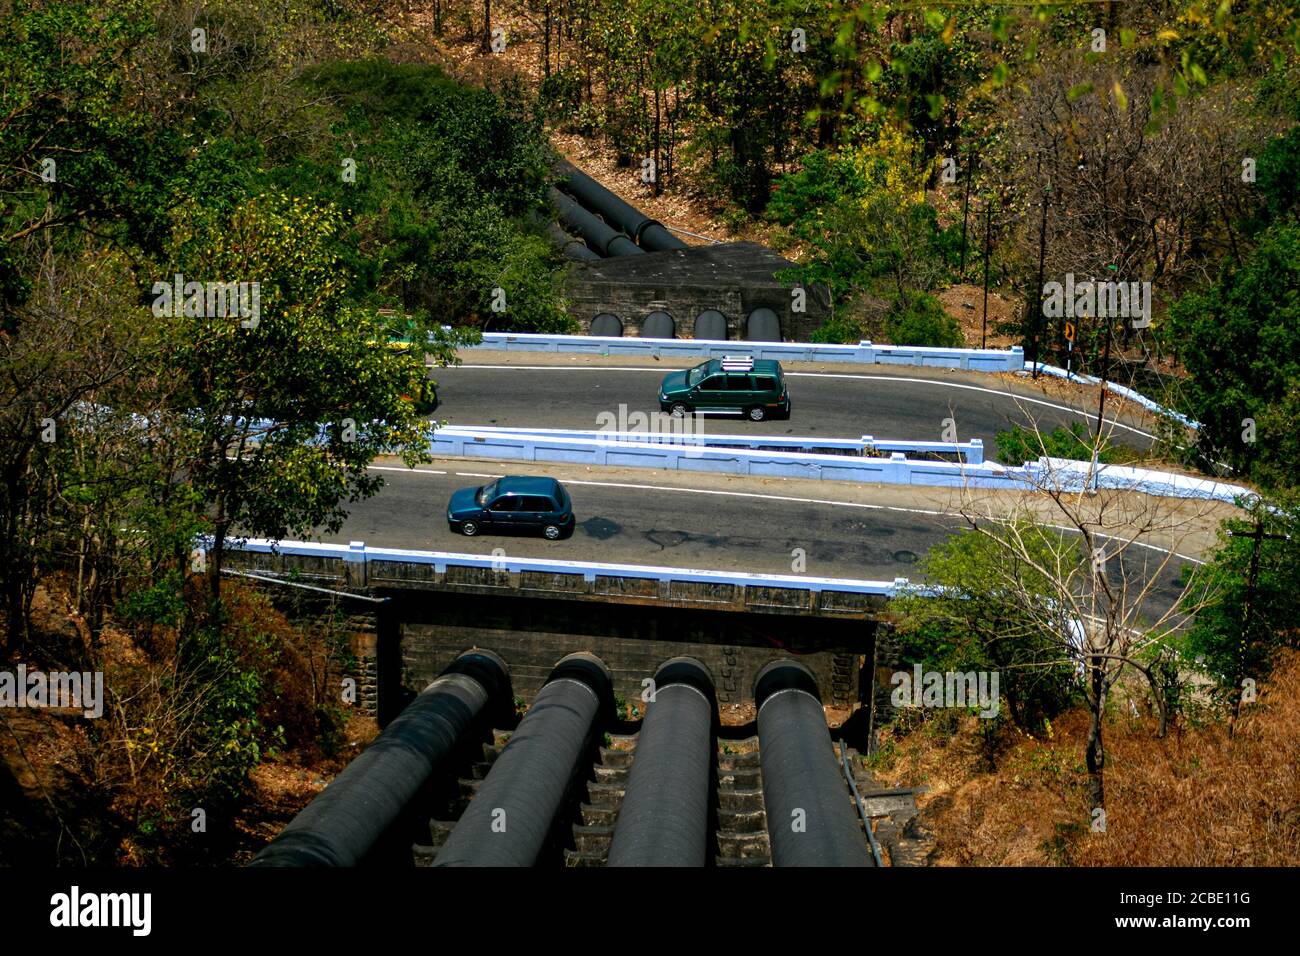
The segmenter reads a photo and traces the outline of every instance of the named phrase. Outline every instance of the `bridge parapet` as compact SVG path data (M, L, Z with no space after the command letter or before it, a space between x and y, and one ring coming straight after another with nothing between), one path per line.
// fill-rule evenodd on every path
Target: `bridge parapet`
M825 344L806 342L764 342L731 340L634 338L585 335L552 335L528 333L484 333L481 344L469 347L483 350L569 352L582 354L703 358L721 358L727 355L749 355L757 359L772 359L788 362L800 361L913 366L995 372L1018 372L1025 368L1023 349L1017 345L1007 350L880 345L864 340L856 345Z
M661 604L684 608L856 618L874 617L890 596L909 587L909 580L877 581L795 575L758 574L655 566L571 561L369 547L359 540L346 544L246 539L227 543L227 563L234 569L353 590L432 589L489 595L500 594L635 604Z

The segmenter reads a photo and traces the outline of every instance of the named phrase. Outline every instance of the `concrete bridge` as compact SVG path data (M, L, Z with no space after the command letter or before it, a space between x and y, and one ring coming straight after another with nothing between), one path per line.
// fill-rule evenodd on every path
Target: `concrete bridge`
M346 624L363 677L363 701L385 723L468 647L493 647L509 662L516 694L528 702L540 690L556 658L573 652L594 652L608 661L613 692L632 700L641 693L644 681L665 658L687 655L700 659L716 676L716 694L721 705L751 704L754 679L763 666L782 656L797 655L825 691L827 704L848 709L869 698L879 618L890 594L907 581L870 581L791 575L744 574L642 565L606 564L365 547L360 541L349 545L248 540L232 543L223 567L263 584L274 599L284 600L291 584L300 612L304 600L322 613L340 601L347 606Z

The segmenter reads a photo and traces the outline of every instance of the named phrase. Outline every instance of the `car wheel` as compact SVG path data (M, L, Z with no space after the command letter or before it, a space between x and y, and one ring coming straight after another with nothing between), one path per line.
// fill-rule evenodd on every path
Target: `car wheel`
M762 406L754 406L749 409L747 414L749 419L757 422L765 420L767 416L766 411Z
M690 414L691 410L688 405L679 402L672 405L670 409L670 412L673 417L683 418Z
M476 536L480 530L479 525L476 521L466 521L461 523L460 528L460 532L466 536Z
M543 532L544 536L549 540L557 540L561 537L562 531L559 526L553 524L549 524L544 527Z

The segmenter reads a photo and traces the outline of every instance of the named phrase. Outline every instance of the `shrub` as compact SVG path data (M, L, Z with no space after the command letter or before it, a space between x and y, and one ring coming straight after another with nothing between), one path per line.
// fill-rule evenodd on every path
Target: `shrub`
M1035 460L1044 455L1049 457L1085 461L1092 460L1092 438L1081 422L1072 422L1068 428L1059 426L1050 432L1041 432L1037 434L1031 429L1024 428L1018 424L997 433L996 438L999 459L1004 463L1016 465ZM1098 458L1103 464L1132 460L1137 454L1120 446L1111 445L1104 441Z
M548 119L569 126L578 116L582 105L583 79L581 71L576 67L571 66L558 71L543 79L538 89L538 97L542 110Z
M811 336L813 343L832 344L858 344L862 339L862 329L858 323L842 316L836 316L826 320Z
M963 347L965 342L958 322L944 310L937 298L926 293L907 292L897 300L886 315L886 334L891 342L898 345L937 347Z

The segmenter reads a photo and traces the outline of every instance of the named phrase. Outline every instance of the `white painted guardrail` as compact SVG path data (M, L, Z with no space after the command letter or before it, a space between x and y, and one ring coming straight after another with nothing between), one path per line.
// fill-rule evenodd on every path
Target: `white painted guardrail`
M662 432L524 428L473 425L443 426L441 432L489 433L539 437L548 437L701 447L766 449L810 453L826 450L860 456L876 452L914 452L924 454L951 454L970 464L981 464L984 460L983 441L977 438L966 442L938 442L877 439L867 434L859 439L719 434L690 430L699 427L693 420L683 419L683 430Z
M450 567L490 569L505 573L533 572L582 575L585 581L594 581L597 576L675 582L690 582L785 588L816 592L829 591L889 596L911 587L908 578L883 581L735 572L641 565L558 560L372 547L356 540L347 544L231 538L225 543L228 551L334 559L362 564L372 561L389 561L433 565L435 572L443 573ZM199 550L205 550L212 540L201 536Z
M1108 382L1107 391L1118 394L1158 415L1169 417L1194 430L1199 430L1200 424L1175 411L1165 407L1136 391L1113 382ZM1037 367L1040 373L1069 380L1076 380L1093 386L1102 383L1100 378L1071 371L1055 366L1040 363ZM1032 362L1027 371L1033 368Z
M886 458L712 447L706 445L573 437L448 426L435 431L429 447L434 456L612 466L922 486L1026 490L1060 489L1067 492L1094 489L1128 490L1159 496L1232 502L1255 494L1245 487L1172 473L1107 464L1093 468L1089 462L1047 458L1009 467L993 462L959 463L910 459L896 450Z
M1231 503L1238 501L1248 502L1258 497L1257 492L1243 486L1162 471L1110 464L1099 465L1094 476L1091 463L1065 459L1041 458L1036 462L1028 462L1022 467L1034 475L1034 487L1042 489L1055 488L1065 491L1078 491L1090 488L1129 490L1156 496L1203 500L1215 500Z
M1029 372L1033 363L1026 364L1022 347L1016 345L1007 350L878 345L864 339L857 345L639 338L513 333L483 333L481 344L466 348L526 352L531 351L605 355L718 358L728 355L748 355L755 358L791 361L814 361L947 368L989 372ZM1195 430L1199 424L1128 387L1111 382L1107 389L1157 414L1172 418ZM1102 380L1041 363L1037 367L1041 373L1094 385Z
M773 359L783 361L821 361L863 364L934 367L996 372L1020 372L1025 366L1023 351L1019 346L1006 350L916 347L912 346L877 345L865 340L856 345L760 342L733 340L671 339L483 332L481 344L466 348L510 351L562 352L594 355L720 358L726 355L747 355L757 359Z

